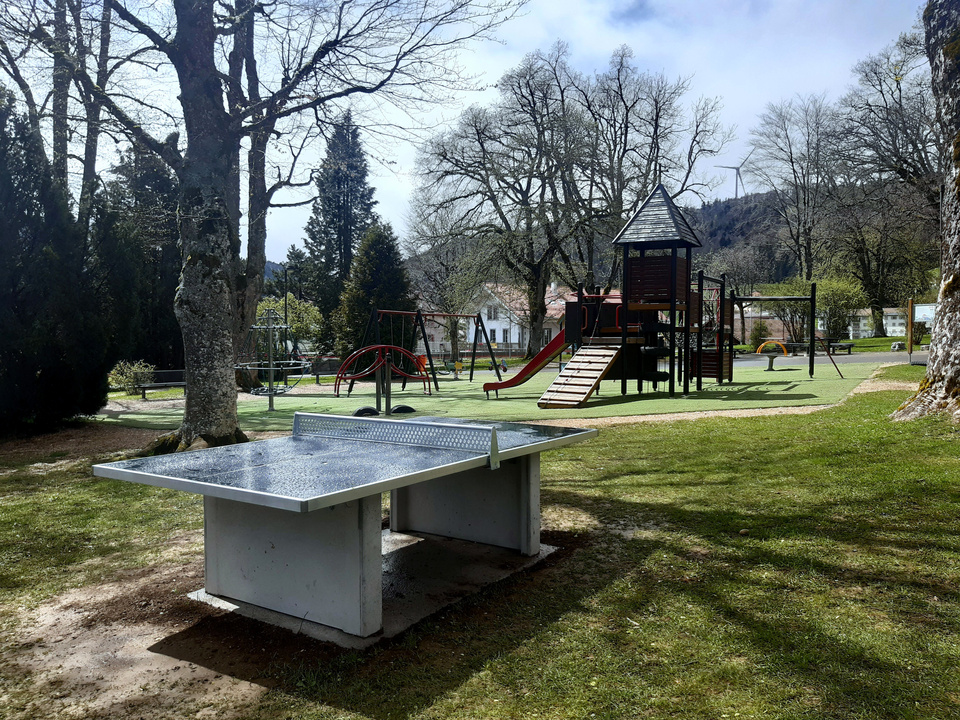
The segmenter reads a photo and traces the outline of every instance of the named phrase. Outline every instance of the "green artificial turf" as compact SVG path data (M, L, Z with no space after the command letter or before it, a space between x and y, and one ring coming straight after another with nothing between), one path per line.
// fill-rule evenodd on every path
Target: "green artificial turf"
M422 384L410 384L405 391L395 382L390 406L404 404L414 408L417 416L444 416L486 420L520 421L577 418L584 419L668 413L833 404L838 402L879 367L879 362L839 364L843 377L823 358L819 358L812 379L806 365L776 365L772 373L760 367L736 367L733 382L720 384L710 380L704 381L702 391L683 396L679 385L675 397L670 397L662 383L655 393L647 383L642 394L636 393L636 383L630 383L627 395L620 395L620 382L608 380L602 383L601 391L580 408L540 409L536 402L558 373L555 368L541 372L524 384L485 396L482 384L495 380L491 372L478 373L472 383L464 376L457 380L448 375L440 377L440 390L425 395ZM274 398L274 412L268 412L268 398L242 395L238 410L241 428L252 431L283 430L291 428L295 411L349 415L361 407L375 407L376 397L372 383L358 384L353 394L334 397L332 387L305 380L299 390L307 394L286 394ZM182 417L182 408L152 409L149 402L130 404L131 410L102 413L103 420L162 431L177 428Z

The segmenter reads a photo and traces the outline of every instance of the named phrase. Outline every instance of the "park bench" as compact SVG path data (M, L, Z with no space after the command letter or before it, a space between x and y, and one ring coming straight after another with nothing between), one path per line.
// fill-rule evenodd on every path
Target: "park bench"
M185 370L153 370L155 371L140 372L136 373L135 386L137 390L141 392L142 399L146 400L146 394L148 390L159 390L180 387L186 392L185 374Z
M829 345L830 352L835 354L838 350L846 350L848 355L852 354L852 348L854 347L854 343L850 342L831 342Z

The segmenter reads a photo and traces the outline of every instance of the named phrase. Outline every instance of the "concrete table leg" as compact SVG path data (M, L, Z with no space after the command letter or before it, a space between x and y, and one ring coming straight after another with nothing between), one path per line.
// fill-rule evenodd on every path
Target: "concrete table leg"
M421 532L514 549L529 557L540 552L540 487L539 452L527 456L502 462L499 469L480 468L393 490L391 494L391 530L395 532Z
M326 625L363 637L378 633L382 629L381 550L381 501L378 495L306 513L298 513L207 496L204 500L206 592L234 599Z

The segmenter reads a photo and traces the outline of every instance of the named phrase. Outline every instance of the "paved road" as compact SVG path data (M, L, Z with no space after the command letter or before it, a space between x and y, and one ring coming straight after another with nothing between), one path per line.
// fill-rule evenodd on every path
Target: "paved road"
M832 355L837 364L871 362L894 363L901 363L905 364L911 361L916 364L926 363L928 352L914 352L911 358L905 351L897 352L853 353L849 355L845 353ZM755 367L766 366L767 360L764 355L750 354L744 354L735 359L735 367ZM786 365L796 365L807 366L808 358L804 355L797 356L779 357L775 362L778 367ZM816 364L829 364L829 359L819 352L816 357Z

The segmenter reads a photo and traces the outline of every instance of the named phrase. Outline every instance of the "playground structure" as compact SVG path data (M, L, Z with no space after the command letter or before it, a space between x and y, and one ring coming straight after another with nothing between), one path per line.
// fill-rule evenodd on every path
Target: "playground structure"
M626 395L629 381L636 380L639 393L647 381L656 390L661 383L667 384L669 395L674 396L679 382L687 394L693 377L700 391L703 377L710 377L721 383L732 380L733 340L733 300L727 298L725 278L711 278L700 271L694 283L691 272L691 252L702 245L661 184L649 196L613 241L622 251L622 292L618 294L586 294L581 284L575 301L566 303L564 330L509 381L484 384L486 393L522 384L570 345L578 349L537 403L542 408L582 406L607 377L621 379L621 393Z
M692 377L700 391L704 376L721 382L732 380L733 342L733 301L727 298L725 277L713 278L701 272L692 280L691 252L702 245L661 184L647 198L613 241L622 251L622 291L618 294L586 293L581 284L576 300L566 303L564 331L512 380L526 379L570 345L578 349L537 403L542 408L579 406L586 402L606 378L620 378L621 393L626 395L629 382L635 379L639 393L647 381L655 390L664 382L673 397L679 383L688 394ZM495 388L491 383L483 389L499 389L508 385L502 384Z
M311 362L291 358L286 349L287 343L286 334L290 327L280 322L281 318L278 312L269 308L249 330L235 363L235 370L250 394L268 396L268 410L274 411L274 397L288 392L299 383L300 379L310 371Z
M339 398L342 384L347 381L347 394L351 395L355 382L372 377L375 381L378 412L385 395L388 409L393 379L399 377L405 390L408 379L423 382L424 394L431 394L431 384L439 392L438 372L434 362L426 330L425 319L466 319L473 322L474 328L470 367L470 380L472 381L476 363L478 341L482 338L492 366L499 381L501 372L480 314L467 314L373 309L360 346L341 365L336 374L334 393ZM409 347L415 346L418 333L425 349L425 356L416 356ZM398 318L400 322L399 333L393 325ZM408 331L407 324L408 319L412 324ZM389 321L387 329L382 326ZM391 342L384 343L388 336Z
M545 367L548 363L559 357L571 344L565 339L565 332L562 328L559 333L533 358L513 376L506 380L484 383L483 389L489 399L489 392L494 391L499 398L499 390L515 387L524 383Z
M806 324L809 330L808 338L805 343L792 342L786 344L780 341L770 340L764 342L757 348L756 353L761 354L766 346L775 345L780 348L784 356L788 355L788 345L793 346L803 345L807 346L809 377L814 378L816 349L818 342L821 348L830 359L839 376L843 379L843 375L833 358L831 350L831 341L816 336L816 304L817 284L812 282L809 296L750 296L739 299L759 304L766 302L776 302L809 303L809 313ZM768 355L768 371L773 371L775 355ZM731 305L737 302L738 298L731 291Z
M661 184L647 198L613 241L622 251L622 292L587 294L581 284L575 300L567 303L563 331L510 380L484 384L486 394L522 384L571 345L577 350L537 403L542 408L576 407L585 403L607 378L620 379L621 394L626 395L630 381L637 381L637 392L643 392L645 381L655 390L664 383L671 398L680 386L687 395L695 378L697 392L702 390L704 377L720 383L732 382L734 308L739 299L731 289L728 296L725 276L711 277L701 271L692 277L691 250L702 246L695 233ZM818 341L842 377L832 357L830 343L816 336L816 284L812 283L810 296L739 298L751 302L809 302L809 342L791 344L809 346L809 374L813 378L815 351ZM774 356L767 357L772 371Z

